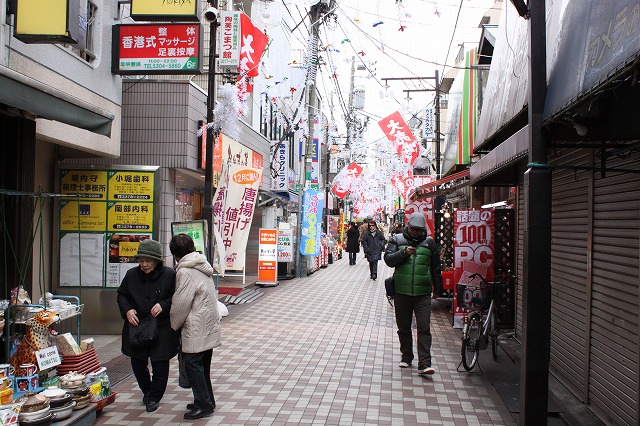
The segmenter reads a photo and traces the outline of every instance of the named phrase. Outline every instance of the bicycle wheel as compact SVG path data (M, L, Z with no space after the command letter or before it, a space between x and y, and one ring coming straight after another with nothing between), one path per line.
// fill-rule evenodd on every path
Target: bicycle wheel
M498 351L498 338L499 332L498 323L496 317L496 313L495 309L492 313L490 320L490 333L492 344L492 351L493 359L497 361Z
M476 312L473 313L468 316L467 332L467 336L462 343L462 364L466 371L471 371L477 362L479 351L479 340L481 336L481 327L482 327L480 315Z

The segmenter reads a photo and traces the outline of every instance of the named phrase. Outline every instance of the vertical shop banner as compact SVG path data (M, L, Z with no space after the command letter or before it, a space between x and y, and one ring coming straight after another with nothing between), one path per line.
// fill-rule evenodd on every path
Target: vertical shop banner
M302 224L301 235L300 251L301 255L316 256L320 255L320 247L321 245L320 236L322 221L322 215L325 195L324 192L313 190L305 190L303 198Z
M321 164L319 160L319 156L320 144L319 146L320 126L317 115L314 119L314 136L312 146L312 152L306 155L311 157L311 169L310 176L307 177L310 182L310 189L319 189L320 175L320 170Z
M289 153L289 142L283 142L277 144L275 147L275 159L273 162L273 166L275 169L276 175L272 180L271 190L284 192L288 191L288 175L289 169L288 165Z
M393 148L400 157L402 161L412 166L420 153L420 145L414 136L411 130L402 117L400 113L397 111L377 122L391 143Z
M473 293L470 288L467 292L467 286L479 286L479 280L470 278L471 274L478 273L490 282L494 279L494 215L493 210L483 209L472 209L470 210L456 210L454 216L454 280L456 291L454 299L454 328L462 328L463 310L459 304L458 298L463 301L464 295Z
M259 186L262 175L262 168L258 169L235 164L224 164L222 172L222 178L213 200L213 212L214 230L219 233L226 253L224 269L235 271L245 269L245 253L258 193Z
M259 231L259 242L258 265L258 276L256 284L261 285L277 285L278 240L278 229L260 229Z
M84 169L62 169L60 173L61 191L66 196L60 201L59 220L59 286L68 286L117 287L128 269L137 266L136 255L139 242L152 237L154 230L154 204L155 172L144 170L106 170Z
M237 11L220 11L220 18L219 39L220 48L218 66L222 68L227 67L237 68L239 65L240 47L241 39L240 16L241 12Z
M340 229L339 230L340 220L339 222L340 217L337 215L328 215L327 217L328 229L328 234L329 236L338 238Z

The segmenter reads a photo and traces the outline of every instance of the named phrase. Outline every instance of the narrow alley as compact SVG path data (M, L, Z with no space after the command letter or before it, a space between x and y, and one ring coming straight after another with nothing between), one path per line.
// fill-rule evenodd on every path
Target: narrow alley
M400 356L393 311L384 295L384 279L393 272L380 261L378 281L370 281L367 261L359 254L357 265L350 266L346 257L306 278L280 282L280 286L260 289L265 295L254 302L229 306L229 316L222 320L223 346L214 352L211 374L217 406L213 416L193 422L182 420L186 404L192 401L191 390L179 388L177 359L173 359L168 389L157 412L146 413L134 377L128 376L112 387L117 394L115 403L105 408L95 424L160 425L167 424L254 425L316 424L321 425L515 425L516 421L488 380L487 370L501 368L501 364L513 366L513 362L503 351L495 362L488 350L480 353L480 364L485 373L457 371L460 360L459 330L451 328L449 316L449 300L442 298L434 302L432 316L433 352L436 374L431 377L418 376L415 363L412 369L402 369L397 366ZM129 369L128 358L120 356L111 361L121 365L123 371Z

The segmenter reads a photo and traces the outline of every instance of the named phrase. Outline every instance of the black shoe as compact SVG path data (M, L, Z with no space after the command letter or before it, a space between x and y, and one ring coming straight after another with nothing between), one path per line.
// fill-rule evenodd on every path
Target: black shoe
M184 419L189 420L193 420L202 418L210 415L215 412L213 407L211 407L211 408L203 410L204 409L196 409L185 414L183 415Z
M157 410L159 406L159 402L153 401L149 401L146 405L146 411L149 412L153 412Z

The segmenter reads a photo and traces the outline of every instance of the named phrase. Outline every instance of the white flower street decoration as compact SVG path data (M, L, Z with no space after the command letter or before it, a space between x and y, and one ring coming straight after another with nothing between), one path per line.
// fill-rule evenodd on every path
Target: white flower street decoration
M207 129L213 129L214 135L222 133L235 140L239 140L241 136L241 129L239 125L239 115L243 113L243 107L238 95L238 87L227 83L219 88L220 100L213 110L213 122L207 123L206 126ZM197 131L197 136L201 137L204 131L204 126Z

